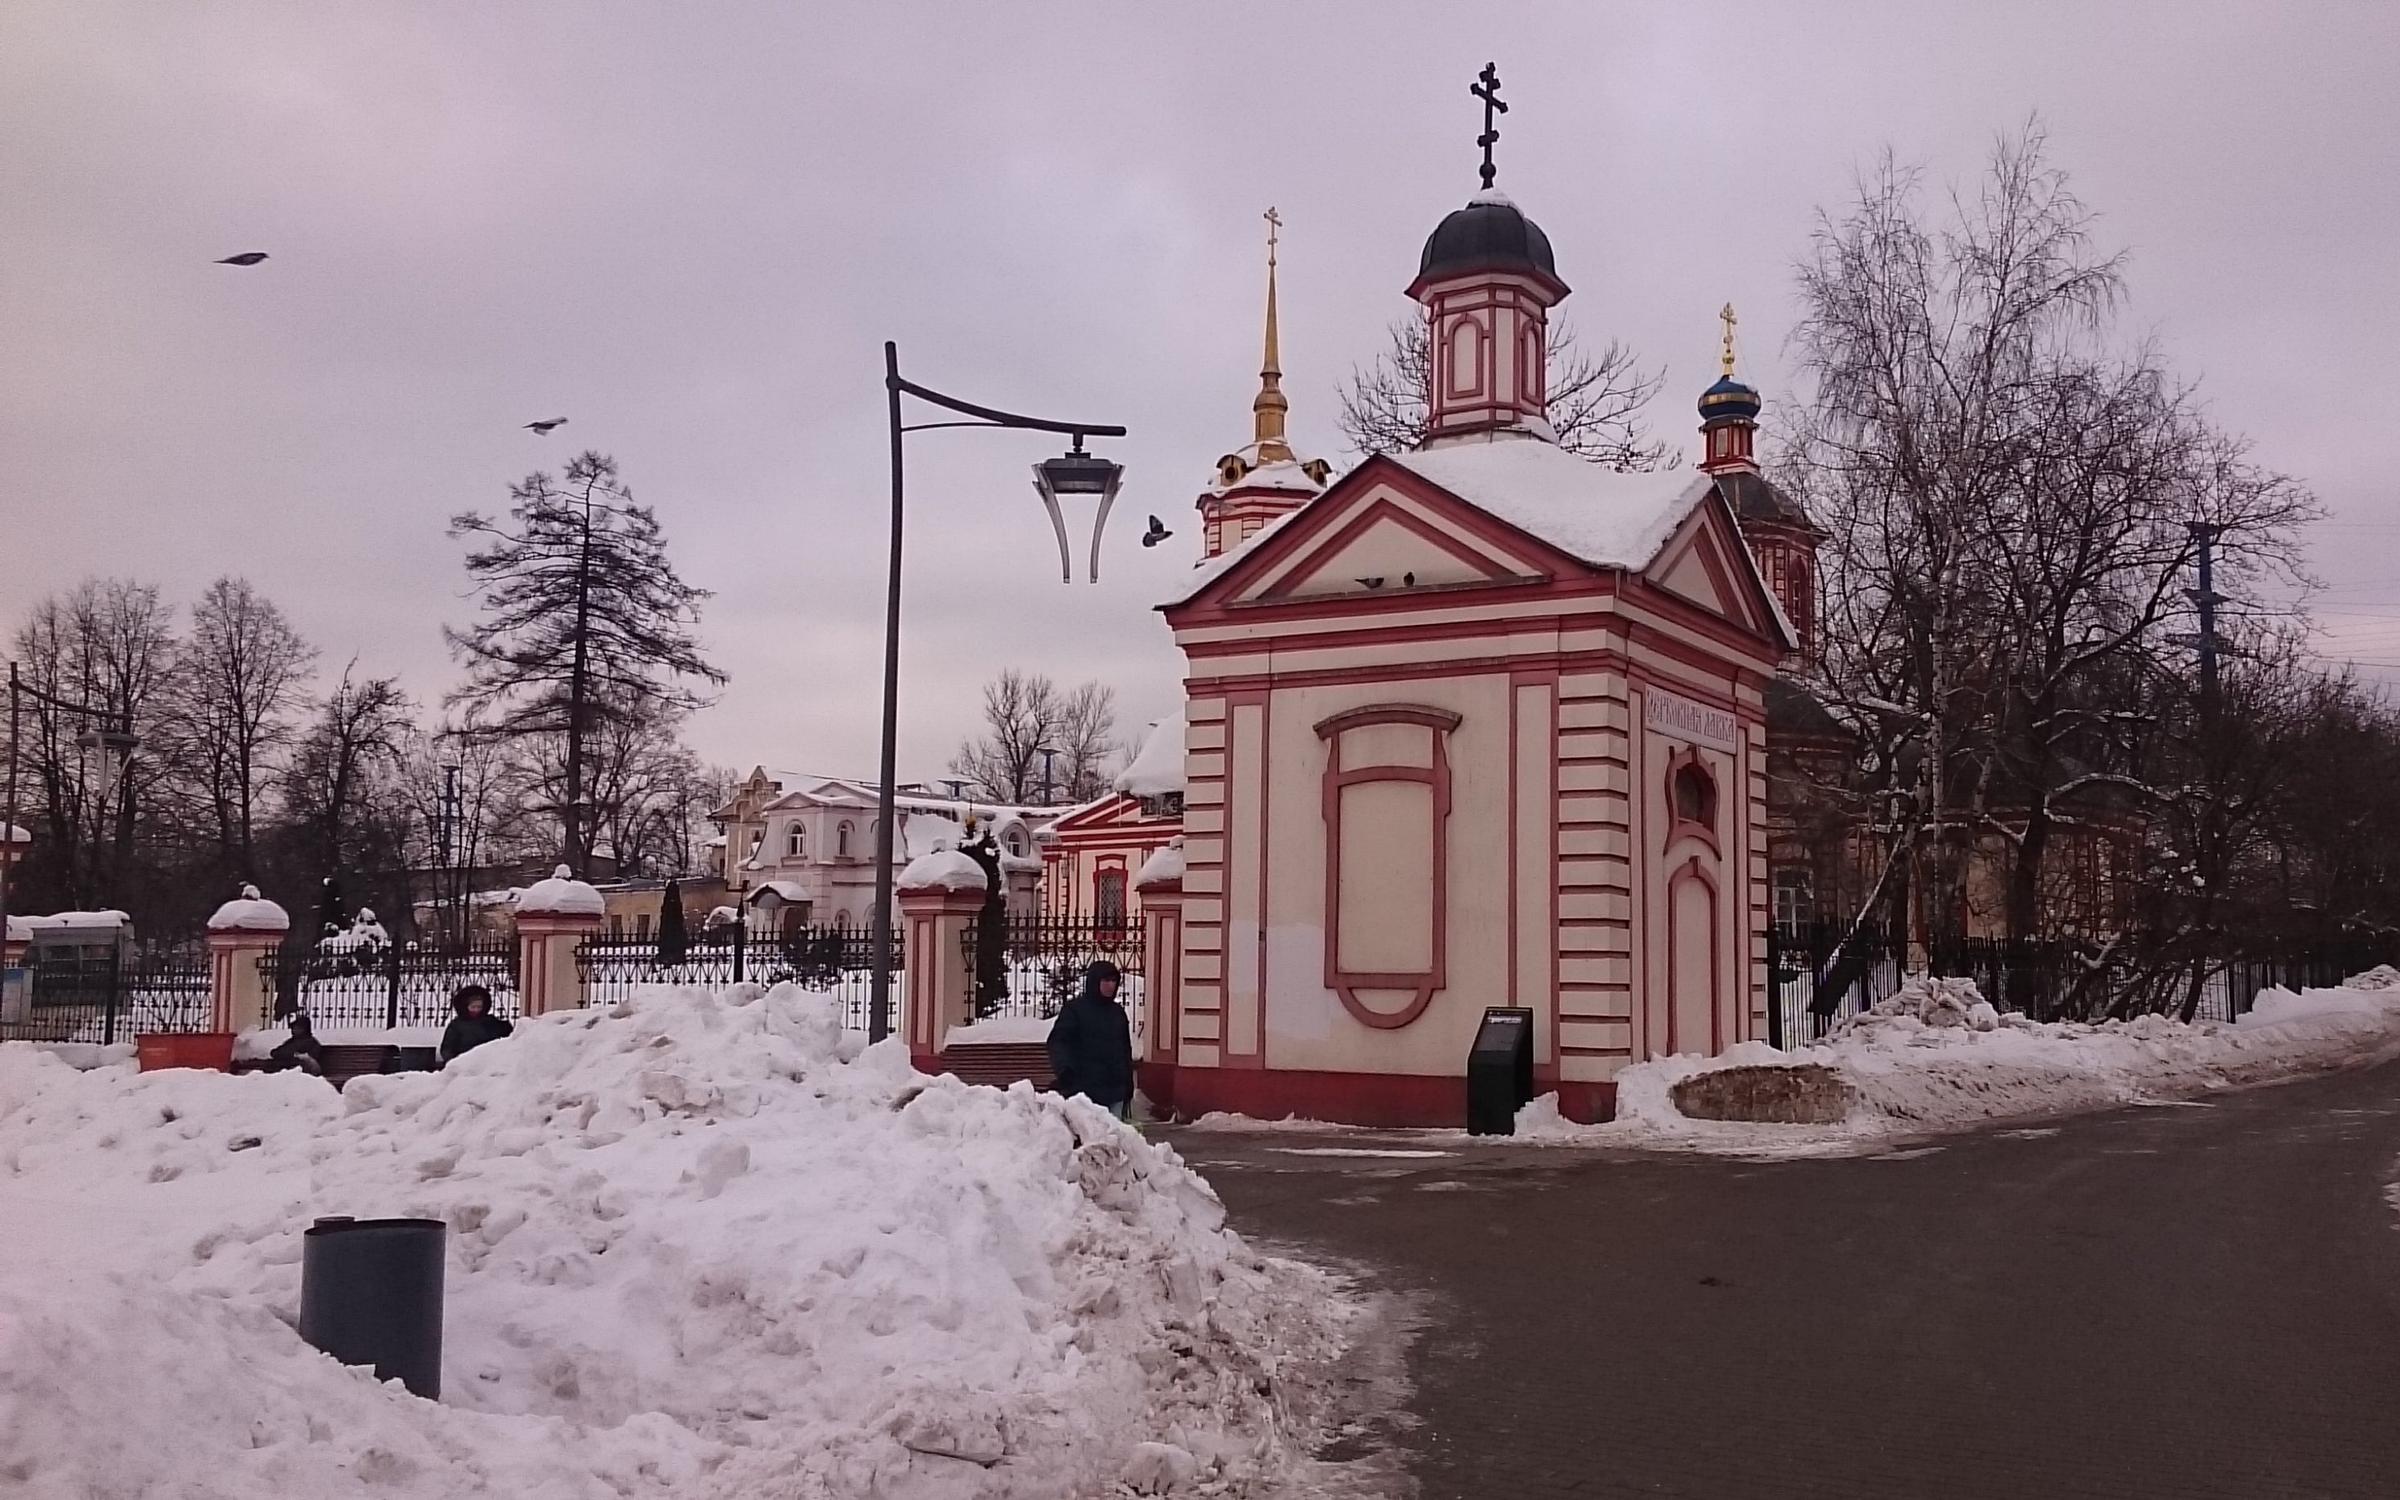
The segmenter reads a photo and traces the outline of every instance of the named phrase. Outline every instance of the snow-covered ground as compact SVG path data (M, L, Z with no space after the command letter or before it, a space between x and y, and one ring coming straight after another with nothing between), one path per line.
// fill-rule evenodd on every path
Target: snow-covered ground
M1560 1118L1553 1095L1537 1099L1520 1114L1518 1139L1779 1154L1840 1153L1902 1135L1969 1127L1996 1119L2069 1113L2183 1098L2229 1087L2273 1082L2400 1056L2400 973L2385 967L2357 977L2341 987L2298 992L2269 988L2239 1021L2183 1024L2155 1015L2102 1024L2042 1023L1994 1012L1968 981L1912 979L1895 995L1843 1025L1824 1042L1787 1051L1747 1042L1713 1058L1679 1056L1636 1065L1619 1074L1618 1119L1600 1126L1581 1126ZM1846 1119L1826 1125L1759 1124L1686 1118L1674 1105L1674 1085L1701 1074L1741 1067L1830 1069L1851 1094Z
M309 1076L79 1070L30 1045L0 1049L0 1492L31 1497L604 1497L1059 1497L1136 1493L1263 1495L1298 1468L1361 1305L1325 1272L1257 1255L1226 1229L1216 1196L1174 1156L1085 1103L916 1075L896 1042L863 1051L843 1038L831 999L791 987L655 991L609 1009L542 1016L439 1073L360 1078L339 1094ZM427 1403L314 1353L295 1335L303 1228L326 1214L435 1216L450 1224L443 1401Z

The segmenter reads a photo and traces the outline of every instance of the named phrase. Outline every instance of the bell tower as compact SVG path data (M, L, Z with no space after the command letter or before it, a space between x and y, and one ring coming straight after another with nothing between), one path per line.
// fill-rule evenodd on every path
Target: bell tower
M1267 283L1263 353L1259 390L1252 403L1253 435L1250 443L1218 459L1213 481L1197 501L1203 528L1203 562L1241 545L1270 522L1298 508L1324 489L1331 467L1324 459L1299 459L1287 436L1289 402L1281 387L1277 274L1281 217L1272 206L1263 216L1268 228Z
M1718 314L1722 325L1719 379L1704 391L1698 402L1704 448L1699 468L1714 478L1758 564L1762 575L1793 628L1802 660L1814 662L1817 652L1817 556L1826 533L1814 523L1801 505L1766 479L1755 458L1755 437L1762 404L1758 391L1736 378L1735 330L1739 321L1730 302Z

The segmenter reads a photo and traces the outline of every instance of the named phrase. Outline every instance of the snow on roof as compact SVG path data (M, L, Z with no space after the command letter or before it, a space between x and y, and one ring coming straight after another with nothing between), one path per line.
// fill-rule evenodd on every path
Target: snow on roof
M811 899L806 889L796 881L771 879L758 882L744 899L748 901L755 900L760 894L773 894L786 903L807 904Z
M572 878L568 865L560 864L555 868L552 876L528 886L518 894L516 905L520 913L600 916L605 913L605 899L593 885Z
M289 915L278 903L263 899L256 885L244 885L238 898L225 902L208 920L206 926L211 931L285 932L290 929Z
M1208 494L1221 495L1234 491L1260 489L1314 495L1328 486L1309 474L1301 460L1291 459L1260 463L1256 461L1257 444L1253 443L1235 452L1243 459L1245 467L1242 477L1230 483L1224 482L1221 470L1208 487Z
M1137 797L1155 797L1185 792L1185 711L1180 704L1173 714L1154 723L1132 761L1115 780L1117 791Z
M11 940L25 941L33 930L112 930L130 925L131 920L128 914L120 910L108 909L96 911L71 911L45 915L29 914L12 914L8 917L7 937Z
M894 887L902 891L924 890L983 891L988 889L989 882L982 868L970 857L953 849L944 849L919 856L900 872Z
M1395 462L1503 521L1593 566L1635 569L1648 565L1680 524L1714 487L1709 476L1651 472L1622 473L1609 470L1545 441L1524 436L1498 434L1436 443L1420 450L1390 455Z
M1272 519L1242 543L1199 565L1159 604L1162 608L1184 603L1226 574L1252 551L1265 544L1297 516L1303 514L1309 507L1303 506Z

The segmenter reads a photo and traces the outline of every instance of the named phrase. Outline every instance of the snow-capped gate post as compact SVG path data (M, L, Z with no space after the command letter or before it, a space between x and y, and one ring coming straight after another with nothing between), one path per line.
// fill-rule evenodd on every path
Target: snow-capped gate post
M1142 1045L1136 1066L1140 1091L1163 1113L1172 1107L1180 1003L1184 860L1183 841L1179 836L1152 854L1137 873L1134 884L1140 900L1144 935Z
M974 860L952 848L921 855L898 874L895 885L903 938L904 990L899 1030L906 1038L912 1060L921 1071L939 1071L938 1057L950 1029L973 1020L973 970L965 940L970 927L982 910L988 886L984 871Z
M211 1003L210 1033L229 1036L272 1022L276 988L265 964L283 942L291 926L287 912L279 904L262 898L256 886L244 885L239 897L220 906L207 922Z
M581 1008L585 999L575 951L583 941L601 931L606 902L594 886L573 878L568 866L557 865L552 876L523 889L516 902L516 925L519 943L518 989L522 1016L533 1017L549 1011Z

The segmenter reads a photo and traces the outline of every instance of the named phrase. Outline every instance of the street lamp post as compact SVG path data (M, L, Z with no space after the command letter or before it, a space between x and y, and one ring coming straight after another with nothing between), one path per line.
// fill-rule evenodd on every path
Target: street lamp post
M1089 574L1096 582L1101 533L1122 478L1122 466L1083 451L1086 438L1125 436L1124 426L1057 422L1010 413L959 400L902 378L895 343L886 341L886 382L890 429L891 496L876 853L876 887L871 934L873 948L869 1021L870 1042L889 1036L892 1022L890 966L896 825L895 801L899 644L904 523L903 440L905 432L948 427L994 427L1064 434L1073 440L1067 454L1033 465L1034 486L1047 509L1058 542L1064 581L1072 581L1070 546L1060 500L1063 495L1098 499L1089 552ZM903 395L961 414L962 420L903 424Z

